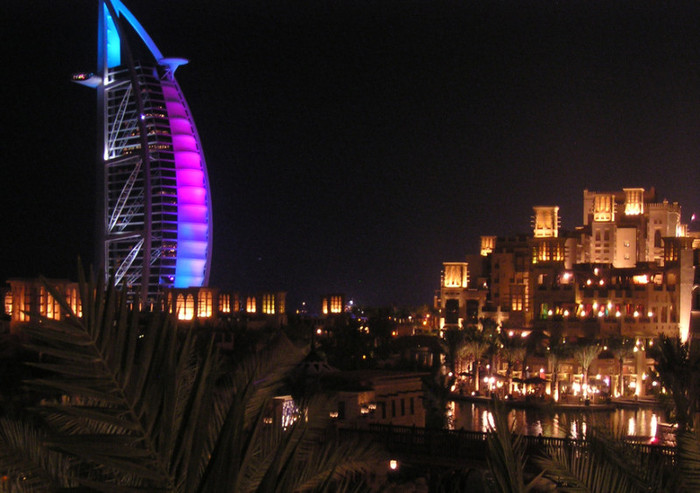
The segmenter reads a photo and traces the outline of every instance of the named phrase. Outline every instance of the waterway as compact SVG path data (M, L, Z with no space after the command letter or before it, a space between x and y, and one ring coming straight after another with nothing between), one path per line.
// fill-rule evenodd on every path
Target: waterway
M640 437L652 437L657 435L657 426L661 418L660 412L654 409L641 407L637 409L621 409L601 411L585 411L575 410L557 411L542 409L511 409L509 416L509 422L514 424L516 432L535 436L585 438L587 431L593 428L603 429L624 435ZM472 431L488 431L488 421L492 421L487 404L458 401L449 401L447 412L447 426L451 429L462 429Z

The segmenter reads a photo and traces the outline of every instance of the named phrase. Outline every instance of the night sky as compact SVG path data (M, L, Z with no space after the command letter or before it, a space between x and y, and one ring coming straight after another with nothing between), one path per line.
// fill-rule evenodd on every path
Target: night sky
M570 229L582 222L582 191L655 186L660 197L681 203L684 223L700 208L698 188L700 149L700 2L633 1L629 2L377 0L233 1L124 0L166 56L181 56L191 61L176 73L196 121L205 152L213 198L214 238L211 285L248 291L262 289L287 290L290 309L304 300L316 307L322 293L342 292L363 305L430 303L444 261L457 261L478 250L479 235L527 233L533 205L559 205L563 228ZM35 1L5 0L0 8L2 130L0 195L3 225L0 247L0 278L44 275L75 278L77 257L93 262L96 147L95 91L70 83L71 73L96 69L96 0Z

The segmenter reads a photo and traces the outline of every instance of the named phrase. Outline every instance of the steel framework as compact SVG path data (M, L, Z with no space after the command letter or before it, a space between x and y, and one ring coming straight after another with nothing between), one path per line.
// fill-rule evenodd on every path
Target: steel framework
M164 287L207 286L210 271L212 231L210 189L201 143L187 104L174 75L176 68L188 61L177 58L164 58L150 37L128 9L118 0L99 0L98 23L98 71L94 74L75 74L74 81L98 89L98 133L100 153L98 164L98 210L99 222L98 260L106 276L148 302L156 302ZM148 49L146 57L136 57L129 40L136 37L126 27L131 27Z

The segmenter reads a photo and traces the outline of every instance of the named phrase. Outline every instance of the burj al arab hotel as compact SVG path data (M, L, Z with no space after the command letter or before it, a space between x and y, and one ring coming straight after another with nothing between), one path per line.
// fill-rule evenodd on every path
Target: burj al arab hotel
M99 0L97 70L94 74L75 74L74 81L97 89L99 154L98 163L98 259L107 277L113 277L116 284L148 302L156 301L163 288L207 286L210 271L212 234L211 197L202 147L191 113L174 75L177 68L188 61L180 58L165 58L142 26L120 0Z

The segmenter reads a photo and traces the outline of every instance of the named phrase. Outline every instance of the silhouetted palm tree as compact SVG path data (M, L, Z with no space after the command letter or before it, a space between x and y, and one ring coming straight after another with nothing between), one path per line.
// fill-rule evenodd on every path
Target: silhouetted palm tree
M691 344L682 342L679 337L668 337L661 334L658 344L654 345L653 355L655 359L655 370L662 385L670 395L673 403L670 417L674 422L678 423L679 431L689 430L693 428L693 419L696 413L698 396L700 395L700 355L691 351Z
M485 337L484 333L476 328L466 328L466 340L464 352L466 355L470 357L475 391L479 391L480 379L479 370L481 358L485 355L489 348L489 344Z
M463 358L467 340L465 330L454 328L449 328L444 330L442 338L440 340L440 344L445 357L446 366L451 374L447 380L448 384L447 387L450 388L455 378L456 378L457 366L458 361Z
M553 397L555 401L558 401L560 396L560 380L559 376L561 364L570 357L570 345L566 345L560 338L555 338L550 340L547 352L547 358L551 373L551 382Z
M601 349L596 342L588 341L581 341L573 350L573 356L582 368L583 377L582 386L584 398L588 396L588 373L591 365L597 358L601 351Z
M632 338L616 337L608 341L608 345L611 352L615 358L618 364L618 374L617 391L619 396L622 396L624 392L623 381L624 360L629 357L634 355L635 340Z

